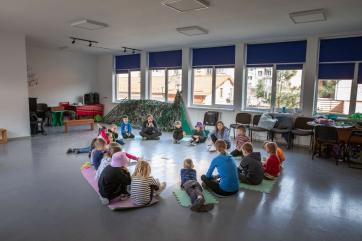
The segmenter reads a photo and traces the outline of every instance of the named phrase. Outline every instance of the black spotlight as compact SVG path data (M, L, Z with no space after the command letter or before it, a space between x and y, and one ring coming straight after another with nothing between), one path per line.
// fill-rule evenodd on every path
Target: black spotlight
M133 49L132 54L135 54L135 50L134 51Z
M87 46L92 47L92 42L89 42L89 45Z
M71 43L74 44L75 44L76 40L74 38Z
M128 50L126 48L122 48L124 49L123 51L124 53Z

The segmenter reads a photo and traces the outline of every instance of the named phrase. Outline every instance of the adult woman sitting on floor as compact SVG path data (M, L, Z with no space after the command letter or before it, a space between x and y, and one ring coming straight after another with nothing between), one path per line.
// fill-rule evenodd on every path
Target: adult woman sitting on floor
M159 140L161 135L162 135L161 131L159 130L157 125L156 122L151 114L150 114L148 115L147 116L147 120L144 121L142 127L140 134L144 140Z
M206 174L201 176L201 179L206 187L210 189L216 194L222 196L229 196L237 193L239 189L239 182L236 164L232 157L226 153L227 143L223 140L217 140L215 143L216 150L220 153L218 156L213 159L208 170ZM219 175L217 176L212 175L215 168L217 169Z
M224 123L221 121L217 121L215 128L215 129L211 134L210 136L212 143L209 147L208 149L211 153L212 152L216 151L215 146L215 142L218 140L224 140L227 146L226 149L229 149L231 146L231 142L230 138L229 129L225 127Z

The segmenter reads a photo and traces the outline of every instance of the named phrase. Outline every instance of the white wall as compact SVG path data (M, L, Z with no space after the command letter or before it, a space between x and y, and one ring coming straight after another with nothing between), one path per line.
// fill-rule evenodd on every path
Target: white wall
M86 93L96 91L97 67L97 58L95 55L56 49L43 48L27 45L27 61L28 67L34 75L37 80L38 84L34 86L29 87L29 97L38 97L38 103L45 103L51 106L58 106L58 103L62 101L69 101L71 104L77 102L78 97L82 96Z
M26 58L25 35L0 32L0 128L4 128L8 130L8 134L9 138L22 137L30 135L29 114L27 77L26 68Z
M97 91L100 95L100 102L105 105L104 106L104 113L106 114L117 104L113 104L112 101L113 96L112 95L113 87L112 89L113 81L112 77L113 78L112 74L113 70L113 56L110 54L106 54L108 55L104 55L98 56L97 61L97 83L96 87Z

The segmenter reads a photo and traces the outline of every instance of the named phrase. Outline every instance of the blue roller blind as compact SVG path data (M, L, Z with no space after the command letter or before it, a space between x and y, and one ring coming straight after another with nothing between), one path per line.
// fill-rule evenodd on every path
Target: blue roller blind
M360 63L359 66L358 71L359 69L358 74L358 78L357 81L358 79L358 84L362 84L362 63Z
M303 64L284 64L282 65L277 65L276 68L278 70L292 70L299 69L297 70L303 69Z
M319 64L318 78L321 79L353 79L354 73L354 63L337 63L335 64Z
M306 58L306 49L307 41L293 41L291 42L265 43L266 44L247 44L247 65L260 64L288 63L304 63Z
M193 49L192 66L195 67L208 66L219 65L223 65L234 66L235 64L235 46L222 46L224 47L203 48L199 48Z
M124 55L116 56L115 59L115 67L116 71L127 70L131 70L129 69L135 70L140 69L140 54L134 54L130 55Z
M149 53L149 68L181 68L182 66L182 50L176 50L174 51L173 51L153 52Z
M319 62L335 62L358 61L362 61L362 37L348 37L350 38L327 39L320 41L320 47Z

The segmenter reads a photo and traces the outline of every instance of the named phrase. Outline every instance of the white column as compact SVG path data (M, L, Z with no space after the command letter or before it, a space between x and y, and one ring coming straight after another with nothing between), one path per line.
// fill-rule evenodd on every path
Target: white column
M356 104L358 88L358 80L359 64L357 63L355 63L354 73L354 77L352 81L351 89L350 102L349 110L349 114L351 114L355 113L356 108Z
M234 108L235 112L239 112L242 108L242 99L244 98L243 93L244 70L245 62L245 44L243 43L238 43L236 44L235 45L235 65L234 86Z
M145 99L149 98L149 94L148 79L148 52L144 52L146 51L142 52L140 58L141 58L140 62L141 86L141 99Z
M192 56L190 48L182 48L182 96L185 104L188 106L192 103L192 98L191 81L192 65L191 56Z
M314 99L316 95L317 87L316 89L317 77L318 73L317 72L318 68L317 67L318 63L319 49L319 41L318 37L309 37L307 40L306 61L304 67L304 78L302 84L302 102L303 114L310 117L313 113L314 107Z

